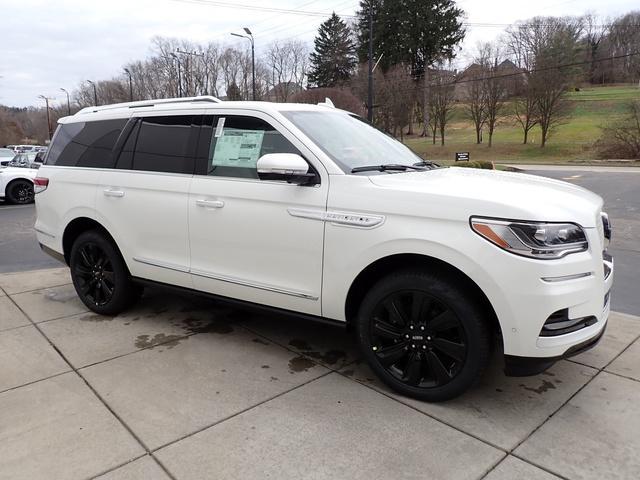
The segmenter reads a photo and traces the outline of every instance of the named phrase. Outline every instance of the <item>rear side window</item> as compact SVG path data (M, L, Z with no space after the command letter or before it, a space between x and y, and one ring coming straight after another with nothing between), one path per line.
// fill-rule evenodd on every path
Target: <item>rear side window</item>
M135 149L132 166L134 170L192 174L194 170L193 146L194 142L194 135L197 135L197 128L192 128L193 116L149 117L143 118L139 123L139 129L133 130L131 136L135 135L137 130L137 139L135 139ZM134 142L130 136L123 149L124 155Z
M59 126L54 137L46 159L46 165L93 167L98 168L112 168L114 164L112 153L113 148L126 122L126 118L100 121L68 123Z

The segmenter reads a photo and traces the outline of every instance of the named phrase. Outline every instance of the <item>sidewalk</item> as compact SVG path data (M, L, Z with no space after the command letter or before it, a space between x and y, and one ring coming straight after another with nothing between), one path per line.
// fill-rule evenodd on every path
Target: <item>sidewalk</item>
M0 275L0 479L219 479L272 478L368 479L375 478L468 479L639 478L640 472L640 318L613 312L604 340L594 349L569 361L561 361L540 377L504 378L497 360L479 386L459 399L443 404L429 404L401 397L379 384L359 358L350 337L340 329L227 308L201 298L150 291L132 311L114 318L89 314L74 293L66 268Z

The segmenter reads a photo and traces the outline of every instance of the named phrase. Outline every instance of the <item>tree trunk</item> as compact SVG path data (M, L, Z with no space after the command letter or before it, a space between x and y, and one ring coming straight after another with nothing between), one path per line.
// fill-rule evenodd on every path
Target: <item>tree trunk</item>
M429 72L427 67L425 65L424 77L423 100L423 124L425 127L424 131L426 132L427 127L429 124L429 101L428 103L429 97Z
M410 109L408 117L409 117L409 123L407 133L407 135L413 135L414 133L413 127L413 123L415 111L415 105L412 105L411 109Z
M528 134L529 130L526 128L525 127L524 132L523 144L526 145L528 141Z
M441 145L444 146L445 144L445 127L441 125L440 129L441 141Z

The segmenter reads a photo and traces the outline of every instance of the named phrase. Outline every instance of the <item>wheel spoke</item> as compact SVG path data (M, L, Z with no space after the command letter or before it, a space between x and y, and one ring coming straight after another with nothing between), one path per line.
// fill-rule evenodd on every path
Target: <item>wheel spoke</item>
M80 257L84 266L89 268L90 269L93 267L92 263L91 259L90 259L86 248L83 248L80 252Z
M395 340L402 338L402 330L395 326L376 318L374 320L373 331L374 335L380 336L388 339Z
M415 386L419 384L422 377L422 363L421 356L420 352L412 352L409 358L405 369L403 373L404 375L403 380L407 383Z
M111 271L103 270L102 275L103 273L103 278L113 285L114 283L115 285L115 275L113 271Z
M462 361L464 359L466 351L466 346L463 344L454 342L440 338L435 338L433 341L433 348L434 348L452 358L458 361Z
M95 281L92 277L92 279L88 281L81 287L81 291L83 295L87 295L90 290L94 285L95 283Z
M418 324L422 319L431 306L431 299L429 298L421 292L414 292L412 296L411 320L414 324Z
M85 267L79 264L75 264L75 270L76 274L82 277L87 277L91 275L91 271Z
M104 280L103 278L101 281L100 279L101 291L104 300L107 301L110 299L112 294L113 294L113 289L108 286Z
M388 367L396 363L400 359L407 354L405 348L405 344L403 341L402 343L394 344L390 346L382 348L376 351L376 354L379 360L384 366Z
M442 331L450 329L456 327L458 327L459 323L454 313L450 310L446 310L439 314L426 323L430 330L438 331Z
M430 369L434 375L437 384L439 385L443 384L447 382L452 378L451 375L437 355L432 351L427 352L427 361Z
M389 314L389 318L392 323L403 326L406 325L405 319L398 305L397 297L395 296L385 301L384 306Z
M94 293L93 298L95 303L98 304L100 303L99 298L101 291L100 286L100 282L98 282L96 281L94 285Z

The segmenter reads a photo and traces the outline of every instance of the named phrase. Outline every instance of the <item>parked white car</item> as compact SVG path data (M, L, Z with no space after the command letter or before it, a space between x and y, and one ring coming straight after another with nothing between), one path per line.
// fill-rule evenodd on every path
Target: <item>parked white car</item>
M0 169L0 199L10 203L19 204L24 204L34 202L34 188L33 179L36 177L38 170L34 168L28 168L7 166L8 167Z
M601 338L607 322L614 263L606 251L611 232L601 197L568 183L520 174L457 168L440 168L419 158L403 145L345 112L326 106L248 102L221 102L211 96L91 107L60 121L48 154L36 180L37 234L42 248L69 265L77 293L90 310L111 316L128 308L140 294L142 285L160 284L207 293L216 297L351 326L368 364L383 381L402 394L435 402L460 395L477 381L487 365L495 337L503 345L506 374L526 375L540 372L558 360L591 348Z

